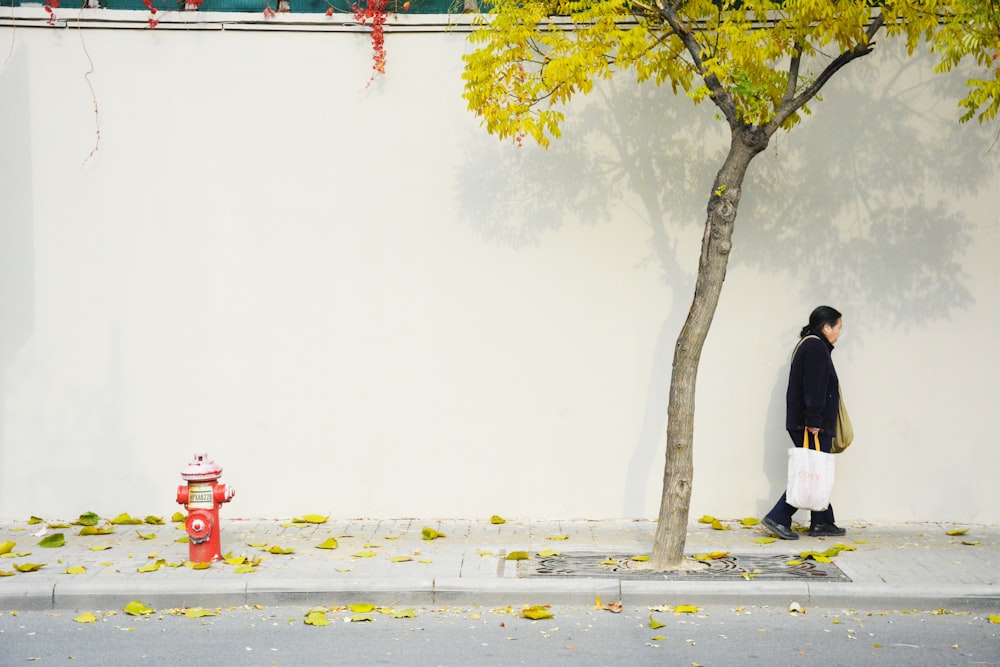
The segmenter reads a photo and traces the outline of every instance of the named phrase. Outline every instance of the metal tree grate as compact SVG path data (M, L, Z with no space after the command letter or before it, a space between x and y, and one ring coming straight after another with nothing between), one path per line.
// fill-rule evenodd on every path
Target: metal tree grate
M517 561L517 578L542 577L579 577L647 580L702 580L749 579L769 581L800 580L850 582L850 578L833 562L826 563L809 560L789 565L788 561L799 560L795 555L732 554L705 562L705 567L697 570L670 572L652 572L641 568L641 564L627 557L623 558L597 553L571 553Z

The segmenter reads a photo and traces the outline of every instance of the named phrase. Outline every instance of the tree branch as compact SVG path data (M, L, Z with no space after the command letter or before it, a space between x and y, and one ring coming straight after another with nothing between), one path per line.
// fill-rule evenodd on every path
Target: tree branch
M735 103L729 93L721 84L716 76L706 73L702 57L702 47L695 38L691 30L682 25L677 11L678 5L677 1L667 2L662 0L657 4L660 8L660 14L674 32L681 40L691 57L695 69L706 85L709 90L711 99L722 112L731 126L738 121Z
M776 110L774 118L762 128L768 136L772 136L784 122L804 105L816 96L825 84L843 67L854 60L868 54L874 49L875 43L873 38L884 23L884 16L880 13L873 19L866 32L867 41L863 44L857 44L852 49L845 51L827 65L814 82L807 87L799 94L789 99L787 91L785 97ZM789 91L793 90L790 75ZM796 62L793 58L793 66L797 67Z

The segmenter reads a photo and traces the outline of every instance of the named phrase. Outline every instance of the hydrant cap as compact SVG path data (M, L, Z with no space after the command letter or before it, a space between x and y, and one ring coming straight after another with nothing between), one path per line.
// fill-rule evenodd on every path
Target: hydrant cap
M199 453L194 455L194 458L181 473L181 477L187 481L213 481L218 479L222 473L222 468L213 461L209 460L207 453Z

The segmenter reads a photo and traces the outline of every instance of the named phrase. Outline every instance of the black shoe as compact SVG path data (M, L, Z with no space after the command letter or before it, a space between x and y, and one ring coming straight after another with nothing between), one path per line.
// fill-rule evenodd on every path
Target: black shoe
M773 534L778 537L785 540L795 540L799 539L799 535L788 527L778 524L766 516L762 521L765 528Z
M824 523L811 526L809 530L809 535L813 537L838 536L842 536L846 535L846 530L832 523Z

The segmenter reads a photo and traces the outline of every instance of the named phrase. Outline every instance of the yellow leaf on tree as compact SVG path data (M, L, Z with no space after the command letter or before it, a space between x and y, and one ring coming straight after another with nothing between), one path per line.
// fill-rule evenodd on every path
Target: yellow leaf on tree
M129 603L124 607L124 610L127 614L135 616L153 614L155 610L144 605L144 604L137 600Z
M39 546L46 548L55 548L64 546L65 541L65 537L63 533L55 533L42 538L39 543Z
M652 629L658 629L664 627L665 624L658 621L654 618L652 614L650 614L649 619L649 627Z
M497 525L506 523L506 520L498 515L492 515L490 519L491 524Z
M293 523L323 524L329 519L329 515L325 516L316 514L309 514L299 518L293 518Z
M523 551L513 551L508 554L505 558L505 560L526 560L531 558L527 552Z
M336 549L339 545L338 541L334 538L330 537L316 546L323 549Z
M6 541L1 543L0 544L0 554L5 554L11 552L14 547L16 546L16 542L10 541Z
M94 613L90 612L86 612L72 619L76 622L81 623L94 623L97 619Z
M81 565L73 566L67 568L64 572L66 574L76 575L85 573L85 567Z
M958 536L963 535L967 533L969 529L965 528L963 529L955 529L949 530L945 533L950 536Z
M554 617L547 605L535 605L533 606L526 607L521 611L522 616L533 620L548 619Z
M446 535L428 527L424 527L422 530L422 540L432 540L446 537Z
M194 608L190 608L185 611L185 617L190 618L198 618L217 615L217 613L213 611L203 608L198 607Z

